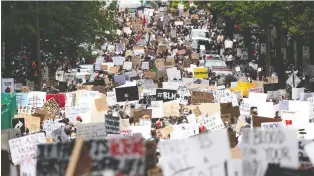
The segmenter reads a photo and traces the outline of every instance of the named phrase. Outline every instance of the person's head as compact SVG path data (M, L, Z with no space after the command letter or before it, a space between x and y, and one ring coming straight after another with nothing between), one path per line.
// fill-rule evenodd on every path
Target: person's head
M76 121L82 122L82 118L79 116L77 116L76 119Z
M64 123L62 124L68 125L69 123L69 119L67 118L63 118L63 119L58 122L60 123Z

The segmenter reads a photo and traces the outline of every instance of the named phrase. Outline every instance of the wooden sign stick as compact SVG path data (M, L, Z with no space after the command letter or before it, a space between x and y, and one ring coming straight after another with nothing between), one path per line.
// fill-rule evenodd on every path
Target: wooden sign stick
M74 176L78 161L79 161L80 154L84 143L84 139L82 137L78 137L77 139L76 137L76 140L74 148L71 155L70 162L67 167L65 176Z

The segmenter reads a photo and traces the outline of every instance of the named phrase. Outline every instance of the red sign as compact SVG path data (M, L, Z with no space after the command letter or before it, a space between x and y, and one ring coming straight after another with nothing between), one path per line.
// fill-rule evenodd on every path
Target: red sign
M47 101L52 98L56 101L59 106L59 108L61 108L65 107L65 94L61 94L59 93L57 94L47 94L46 97L46 101Z

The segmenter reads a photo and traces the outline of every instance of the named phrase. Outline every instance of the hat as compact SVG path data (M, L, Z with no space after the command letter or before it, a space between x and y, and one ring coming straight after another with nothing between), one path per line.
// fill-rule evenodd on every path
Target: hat
M76 119L77 121L81 121L83 119L79 116L77 116Z
M58 122L60 123L69 123L69 119L67 118L63 118L63 119Z

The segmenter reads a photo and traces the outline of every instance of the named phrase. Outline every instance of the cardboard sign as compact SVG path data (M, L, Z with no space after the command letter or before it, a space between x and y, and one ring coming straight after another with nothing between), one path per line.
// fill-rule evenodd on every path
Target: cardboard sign
M164 60L162 59L156 59L155 62L156 67L159 68L163 67L164 65Z
M76 135L79 136L83 137L86 140L94 139L105 138L106 136L106 131L105 124L103 123L89 123L87 124L78 124L76 128Z
M157 73L155 72L147 71L145 72L144 73L144 77L148 79L156 79Z
M30 92L30 88L27 86L22 86L21 91L23 93L25 93Z
M249 166L253 168L258 168L259 171L257 172L251 169L246 169L246 167L243 167L243 175L258 176L264 176L267 169L267 166L269 163L280 164L281 167L294 168L299 168L298 151L297 130L293 129L277 130L268 130L264 131L260 129L244 129L240 147L243 161L243 166ZM278 153L278 155L274 155L274 153Z
M200 56L198 53L192 53L191 55L191 59L194 60L198 60Z
M263 123L270 122L281 122L282 120L283 119L278 119L272 118L262 117L253 115L252 117L253 121L253 127L261 127L262 122Z
M180 105L176 102L167 102L163 104L163 107L164 117L171 117L169 116L175 117L179 117L180 115L179 111L180 109Z
M213 102L214 98L212 93L204 92L197 91L193 91L192 93L192 97L191 98L192 104L208 103L209 103Z
M91 90L94 91L99 91L97 92L102 93L105 94L106 92L106 86L93 86Z
M132 64L134 66L138 66L142 63L141 62L140 56L132 56L132 60L131 58Z
M105 124L106 134L120 134L120 122L119 117L115 117L112 115L105 115Z
M221 113L222 114L230 114L232 118L234 117L238 117L240 116L240 112L239 107L235 106L237 107L233 107L232 104L233 103L220 103Z
M277 129L283 129L287 126L282 122L268 122L264 123L261 123L261 128L262 130Z
M19 164L24 161L26 161L29 159L36 159L38 152L37 154L37 150L30 150L30 148L37 148L35 147L39 144L46 143L45 133L37 133L37 134L33 134L17 138L9 140L10 152L11 152L12 162L15 164Z
M191 19L195 19L198 20L199 18L200 17L196 14L192 14L194 15L191 15Z
M96 108L97 111L99 112L103 112L108 110L107 99L106 97L102 97L104 98L99 98L94 100Z
M133 117L135 122L139 122L139 119L151 119L152 115L152 110L150 109L132 109L133 113Z
M44 105L44 109L45 109L52 114L56 114L59 113L60 108L59 107L59 106L54 99L51 99L47 101Z
M26 117L25 116L25 120L26 126L29 130L31 133L38 132L40 131L40 124L41 120L40 117L30 116Z
M194 68L194 78L208 78L208 68Z
M264 88L262 87L258 87L256 88L252 88L248 89L249 94L251 92L260 93L264 93Z
M120 67L121 66L113 66L115 67L110 67L109 70L110 73L115 74L119 73Z
M211 168L210 171L213 175L233 175L232 169L228 165L229 162L231 162L231 152L227 133L225 130L221 130L214 133L206 133L194 136L190 138L178 140L170 140L165 143L161 143L160 148L161 154L163 157L163 162L168 163L172 163L163 166L163 173L167 173L167 175L174 175L180 169L180 175L208 175L208 169L206 170L205 168ZM184 161L187 163L184 165L180 165L180 167L175 170L171 169L173 164L178 162ZM178 155L175 159L173 156L173 151ZM194 158L198 158L198 161L192 159Z

